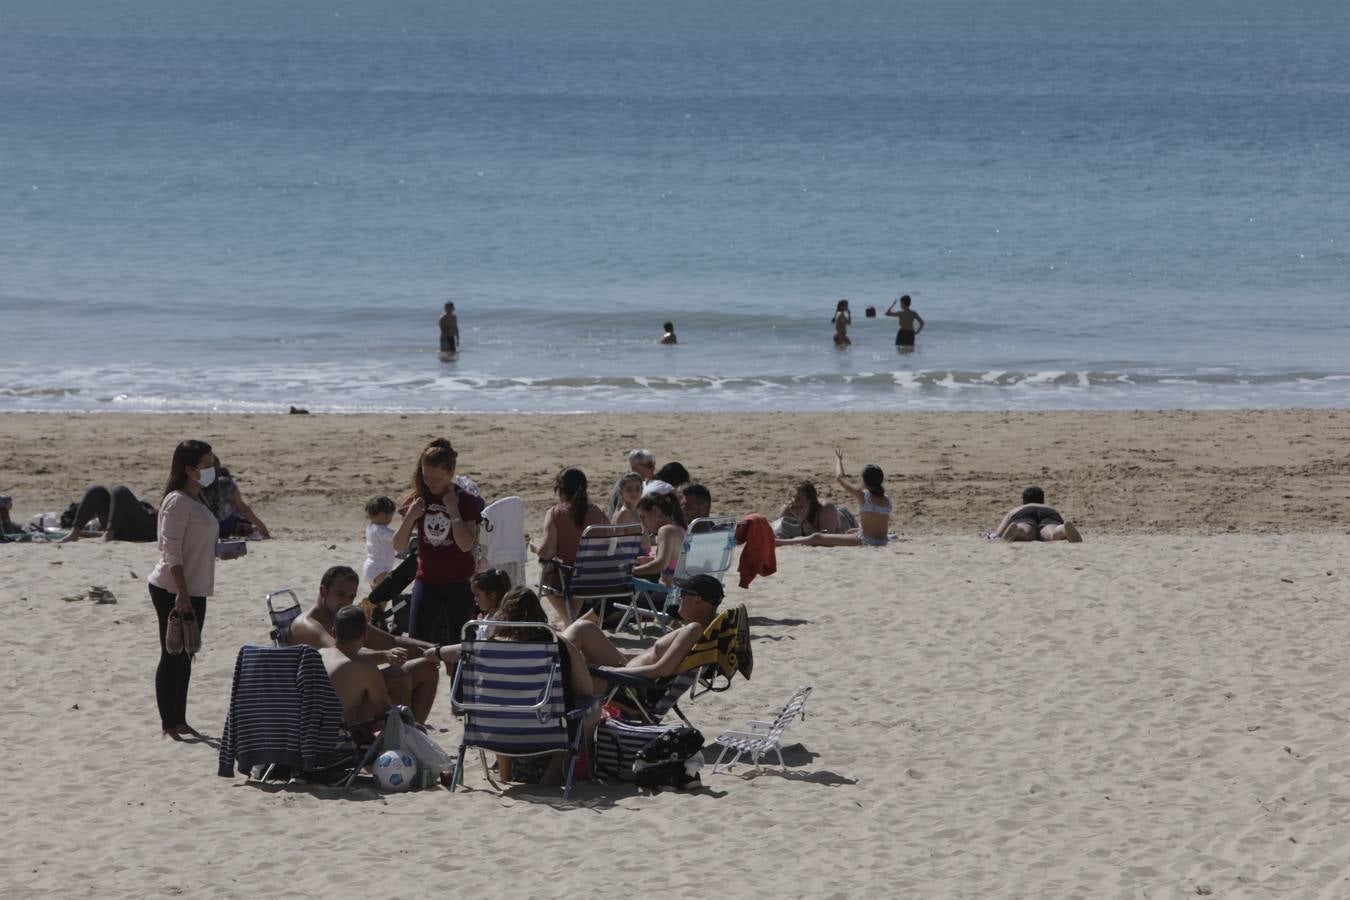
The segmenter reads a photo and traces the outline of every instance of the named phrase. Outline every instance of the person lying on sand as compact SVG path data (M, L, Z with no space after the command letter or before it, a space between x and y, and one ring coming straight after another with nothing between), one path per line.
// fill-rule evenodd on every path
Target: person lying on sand
M717 614L724 595L723 585L710 575L697 575L680 582L679 617L685 624L659 638L651 647L629 656L614 645L595 622L580 618L564 630L563 637L580 650L589 665L620 670L625 674L650 679L666 678L674 674ZM602 676L595 676L593 683L593 693L604 694L609 682Z
M420 656L430 644L405 636L396 637L374 626L368 626L359 657L380 667L387 692L393 703L410 707L417 723L424 724L434 702L439 678L439 667ZM337 612L354 604L359 584L357 573L348 566L333 566L322 577L317 601L314 606L297 617L290 627L290 642L306 644L320 650L338 646L335 632Z
M880 467L870 464L863 467L861 475L863 484L861 489L844 474L843 451L836 449L836 482L849 494L859 502L859 527L840 534L818 532L802 537L776 539L776 546L800 545L819 546L863 546L876 547L885 546L889 541L889 526L892 504L884 489L884 474Z
M349 726L366 722L386 714L392 705L386 686L384 677L375 663L362 655L369 629L364 611L358 606L352 605L339 609L334 617L334 645L321 647L319 651L333 687L342 704L344 722Z
M1022 499L1023 503L1008 512L993 533L995 537L1014 542L1063 540L1074 543L1081 542L1082 538L1076 527L1068 521L1053 507L1045 504L1044 492L1040 487L1032 486L1023 490Z

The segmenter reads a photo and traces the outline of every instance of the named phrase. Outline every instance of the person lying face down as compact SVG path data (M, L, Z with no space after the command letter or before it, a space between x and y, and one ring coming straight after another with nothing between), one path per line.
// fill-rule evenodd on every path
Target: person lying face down
M1046 504L1043 489L1033 486L1025 489L1022 495L1022 505L1015 507L1005 515L993 533L997 537L1013 542L1061 540L1076 543L1082 540L1080 533L1073 523L1067 520L1053 507Z
M396 637L376 627L367 625L364 642L357 655L362 659L379 667L389 696L394 704L409 706L418 724L424 724L434 701L439 679L439 669L435 664L421 658L421 654L430 644L405 636ZM291 624L289 638L292 643L302 643L321 650L337 646L336 629L337 613L355 603L359 582L357 574L348 566L334 566L327 570L321 579L318 598L314 606L304 612Z
M326 671L342 705L344 722L349 726L383 716L393 704L387 690L385 680L378 666L370 659L362 656L369 628L364 611L355 605L340 608L334 616L334 644L319 649Z

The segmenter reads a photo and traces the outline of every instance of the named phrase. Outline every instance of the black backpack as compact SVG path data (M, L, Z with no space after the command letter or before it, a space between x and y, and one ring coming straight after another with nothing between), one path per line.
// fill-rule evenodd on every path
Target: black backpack
M704 744L704 737L697 729L687 726L669 730L655 738L639 750L633 765L634 781L638 786L657 789L667 787L682 790L692 790L701 787L701 781L696 766L691 774L686 764L696 756L701 756L700 752Z

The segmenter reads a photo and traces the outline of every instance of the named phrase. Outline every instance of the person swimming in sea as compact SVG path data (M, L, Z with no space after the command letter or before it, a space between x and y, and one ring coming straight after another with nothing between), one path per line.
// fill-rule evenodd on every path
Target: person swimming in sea
M674 326L672 322L665 322L663 325L664 333L657 343L663 345L675 345L679 343L675 332Z
M915 346L915 337L923 330L925 323L921 316L910 309L911 299L909 295L902 295L897 301L892 301L884 315L897 318L898 329L895 344L898 348L911 349ZM895 307L897 302L901 305L899 311Z
M852 320L847 299L840 299L838 303L832 321L834 328L833 342L836 347L846 347L851 345L851 341L847 335L847 329Z

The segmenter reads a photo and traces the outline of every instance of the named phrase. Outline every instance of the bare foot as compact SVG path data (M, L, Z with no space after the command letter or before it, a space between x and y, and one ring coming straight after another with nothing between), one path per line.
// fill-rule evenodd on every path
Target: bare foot
M1075 525L1071 522L1066 520L1063 524L1063 532L1067 541L1071 543L1077 543L1082 542L1082 537Z

